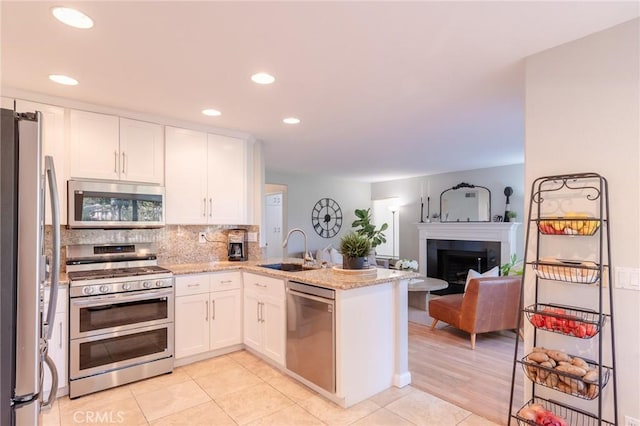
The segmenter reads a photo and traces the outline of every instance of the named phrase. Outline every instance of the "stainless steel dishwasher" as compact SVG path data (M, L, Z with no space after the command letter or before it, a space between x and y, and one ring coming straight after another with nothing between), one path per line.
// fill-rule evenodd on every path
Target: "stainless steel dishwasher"
M335 291L333 290L293 281L288 281L287 288L287 312L286 365L287 369L332 393L336 392L335 355Z

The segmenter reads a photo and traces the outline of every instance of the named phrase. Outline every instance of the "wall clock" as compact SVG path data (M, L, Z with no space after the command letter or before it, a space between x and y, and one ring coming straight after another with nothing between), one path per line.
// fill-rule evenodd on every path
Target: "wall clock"
M325 238L333 238L340 230L342 225L343 219L341 208L337 202L330 198L322 198L314 205L312 212L312 224L317 234Z

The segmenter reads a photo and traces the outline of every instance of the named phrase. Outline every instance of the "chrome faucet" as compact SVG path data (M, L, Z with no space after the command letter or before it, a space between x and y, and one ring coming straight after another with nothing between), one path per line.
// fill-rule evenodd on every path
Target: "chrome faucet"
M314 260L310 253L308 253L307 244L307 238L306 234L302 229L298 228L292 228L288 233L283 243L282 247L285 248L287 247L289 240L291 236L294 232L299 232L303 235L304 241L303 263L304 266L309 260L313 264Z

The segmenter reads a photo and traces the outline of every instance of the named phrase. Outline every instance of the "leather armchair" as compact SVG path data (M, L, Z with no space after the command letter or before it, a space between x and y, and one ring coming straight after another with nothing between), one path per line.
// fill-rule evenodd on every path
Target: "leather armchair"
M475 349L476 334L481 333L511 329L516 331L520 308L521 276L502 276L498 277L485 277L471 279L464 294L451 294L429 300L429 314L434 320L430 328L434 329L439 320L452 326L469 333L471 338L471 349Z

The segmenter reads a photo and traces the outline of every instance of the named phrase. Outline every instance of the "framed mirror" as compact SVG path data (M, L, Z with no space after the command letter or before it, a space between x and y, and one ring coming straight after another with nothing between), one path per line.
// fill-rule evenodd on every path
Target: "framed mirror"
M491 222L491 194L489 189L485 187L462 182L455 186L442 192L440 196L440 218L441 222Z

